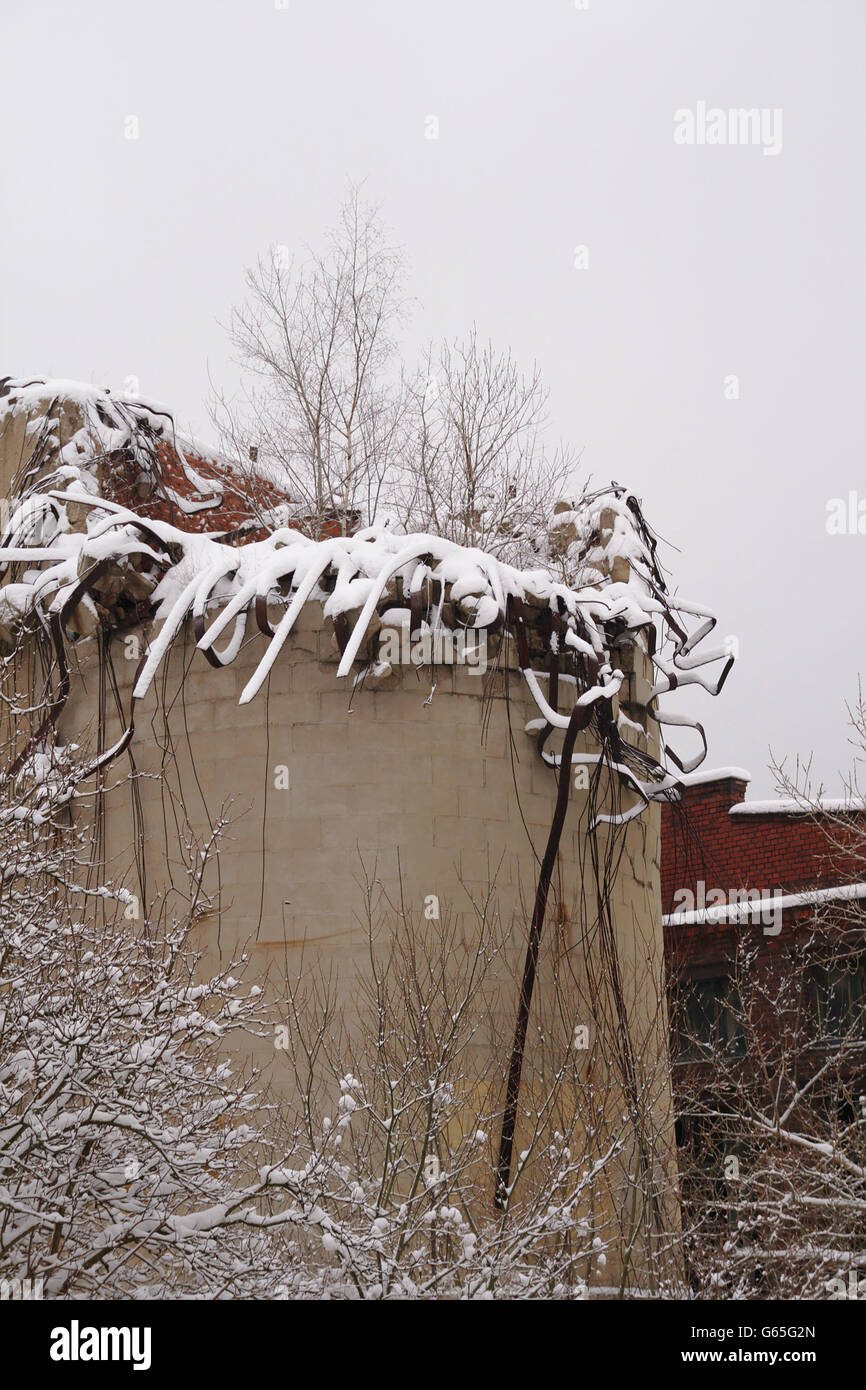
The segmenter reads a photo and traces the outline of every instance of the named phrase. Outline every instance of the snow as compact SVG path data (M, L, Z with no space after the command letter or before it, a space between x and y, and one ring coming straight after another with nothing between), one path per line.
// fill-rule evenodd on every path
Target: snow
M764 912L771 908L775 911L784 911L807 906L819 906L832 902L853 902L866 898L866 883L854 883L825 889L807 890L799 893L774 895L770 890L764 890L766 896L745 903L721 904L694 910L664 915L662 919L665 926L677 926L704 925L714 923L737 923Z
M688 774L683 774L680 780L687 787L702 785L721 780L732 779L749 782L753 779L749 771L740 767L731 766L704 770Z
M544 566L521 570L488 553L429 534L402 535L388 525L372 525L351 535L314 541L289 525L279 525L263 540L228 546L218 533L194 533L150 518L144 531L137 513L96 495L95 452L132 440L143 422L162 436L170 426L172 442L191 485L204 492L221 487L196 473L186 458L167 412L148 402L122 400L92 386L37 380L9 385L0 402L0 413L29 411L46 419L47 402L59 400L79 406L84 424L65 449L63 466L28 499L0 549L0 567L30 562L35 570L3 591L0 624L15 625L31 610L60 612L95 560L135 561L158 580L151 599L159 626L134 689L135 700L145 696L168 650L189 617L213 616L198 645L226 665L243 645L251 609L260 597L284 610L265 651L239 697L242 705L256 698L307 602L320 601L327 618L347 617L349 631L336 676L359 681L357 665L383 609L388 620L406 617L405 597L439 586L457 608L459 624L477 630L503 627L512 600L522 600L530 625L544 608L558 615L560 631L548 639L552 650L575 651L587 660L591 681L580 691L562 675L562 689L574 689L575 704L584 707L615 698L626 679L616 663L616 645L627 632L637 639L649 626L658 629L652 660L657 678L649 700L692 683L716 695L732 662L727 646L703 646L716 621L709 609L668 594L654 555L655 541L634 498L617 484L583 499L579 508L559 512L551 521L552 532L568 526L578 538L571 584ZM658 723L698 730L703 747L676 771L645 783L630 775L630 785L644 804L682 782L694 786L740 769L693 775L707 750L700 725L686 714L652 708L648 712ZM545 670L522 672L540 714L554 729L566 729L570 715L551 708L542 690ZM422 614L432 630L442 626L442 602ZM29 544L35 508L48 522L39 526L41 544ZM611 578L617 560L628 560L627 580ZM183 512L194 512L208 503L176 499ZM634 722L619 711L620 727L645 736ZM214 644L231 624L232 637L221 651ZM586 552L586 541L593 535L600 540ZM154 547L153 537L166 548L163 555ZM86 594L79 605L93 608Z
M765 815L769 814L788 815L796 814L807 815L818 812L831 813L861 813L866 811L866 799L859 797L845 797L841 798L817 798L813 801L794 798L743 802L732 805L729 815Z
M646 737L645 731L641 725L631 719L621 710L617 716L617 724L620 729L628 730L642 738Z

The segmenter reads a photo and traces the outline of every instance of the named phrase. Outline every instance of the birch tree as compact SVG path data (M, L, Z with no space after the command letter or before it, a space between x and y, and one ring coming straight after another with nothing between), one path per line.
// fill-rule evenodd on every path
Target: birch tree
M273 246L246 275L246 299L233 310L228 331L245 383L237 397L216 390L211 414L227 455L278 480L295 500L296 521L316 537L380 522L433 533L519 561L533 555L533 540L571 480L577 459L568 447L546 443L548 394L537 366L524 373L510 352L483 341L474 325L465 337L428 346L417 363L407 360L402 337L409 318L404 254L390 243L378 212L352 187L323 249L292 257L286 245Z
M345 534L359 518L375 518L403 453L405 398L395 338L405 314L403 257L387 240L376 211L352 188L322 249L294 257L284 245L275 245L246 273L246 299L233 310L228 327L231 342L248 383L239 401L218 393L211 411L227 452L244 460L252 455L286 483L311 534L318 538L329 525Z

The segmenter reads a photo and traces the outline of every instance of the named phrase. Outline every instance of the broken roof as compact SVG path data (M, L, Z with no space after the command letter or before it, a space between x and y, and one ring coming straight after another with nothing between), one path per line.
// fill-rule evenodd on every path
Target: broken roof
M677 787L677 777L702 763L707 745L700 723L681 713L657 709L657 698L690 683L717 695L734 661L730 644L703 646L717 621L708 608L671 596L656 557L656 541L637 499L618 483L560 507L548 523L549 553L567 559L568 583L561 562L520 570L489 554L430 534L399 534L385 523L315 541L305 534L270 482L251 504L235 465L182 444L164 407L65 382L0 381L0 432L18 421L17 502L0 547L0 624L7 634L35 614L51 632L59 665L69 687L63 644L95 630L152 616L159 624L137 676L133 699L142 699L177 633L192 618L198 647L214 667L228 664L238 654L252 616L269 643L240 697L243 704L258 693L306 602L319 600L341 651L336 676L361 681L374 662L383 619L405 614L412 632L447 627L486 631L516 645L518 663L541 717L531 727L541 746L550 731L567 728L576 711L588 719L611 709L626 680L621 654L623 640L641 638L656 673L640 704L658 724L690 727L700 733L701 749L687 759L666 748L672 772L616 737L604 754L645 802ZM569 711L560 711L554 690L573 692ZM230 629L228 645L219 651L215 640ZM275 605L281 615L273 627L267 610Z

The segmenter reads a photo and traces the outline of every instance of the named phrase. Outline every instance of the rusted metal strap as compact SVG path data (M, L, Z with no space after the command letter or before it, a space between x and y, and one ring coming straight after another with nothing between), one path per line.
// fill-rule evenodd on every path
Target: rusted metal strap
M503 1209L507 1204L525 1044L548 895L568 806L571 778L571 759L577 735L589 723L591 708L576 705L572 711L564 738L560 764L556 805L538 881L533 914L531 923L508 1076L497 1167L494 1201L497 1208Z
M220 669L227 664L213 648L207 647L200 650L213 669ZM200 642L206 631L204 615L194 615L193 620L193 628L196 644Z
M409 605L410 609L410 636L414 636L420 630L422 623L424 607L424 600L423 585L410 595Z
M57 691L38 729L30 738L19 756L10 767L9 776L15 778L34 750L55 727L68 699L70 688L69 670L65 650L65 626L67 618L93 583L107 570L110 560L106 558L94 564L86 576L76 584L64 602L59 612L51 612L49 616L49 629L60 675Z
M39 727L9 769L9 777L14 779L33 752L43 741L51 730L56 730L57 722L68 700L70 689L70 677L65 648L66 623L70 614L112 562L110 558L105 558L93 564L85 576L79 580L65 600L59 612L51 612L49 616L49 629L59 672L59 680L56 692ZM123 748L127 745L132 731L127 731L129 736L124 735ZM121 752L122 748L116 746L114 752Z
M560 613L550 610L545 610L544 623L548 640L548 703L553 710L558 712L558 685L560 666L560 643L562 632ZM542 754L553 727L549 722L545 722L536 739L537 751ZM556 643L552 640L555 633L557 639Z
M518 595L509 595L507 602L507 621L510 617L509 624L513 630L517 645L520 670L527 670L530 666L530 661L524 616L524 606L522 598Z
M255 601L255 616L257 625L260 631L269 638L274 636L274 630L271 625L267 613L267 594L257 594Z
M351 628L345 613L341 612L335 615L333 621L334 631L341 656L344 654L351 634Z

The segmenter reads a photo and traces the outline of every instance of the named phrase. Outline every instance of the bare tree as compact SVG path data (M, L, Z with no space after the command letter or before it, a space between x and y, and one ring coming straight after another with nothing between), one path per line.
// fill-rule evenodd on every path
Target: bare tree
M532 554L533 540L568 487L577 459L566 447L558 446L550 453L545 442L548 393L535 366L528 376L521 372L510 351L497 352L491 343L481 343L474 325L467 339L428 348L423 368L411 385L412 431L401 502L404 523L409 530L428 530L465 545L477 546L516 562Z
M462 920L445 903L437 920L379 897L375 870L361 884L369 947L348 1018L335 1009L328 957L280 980L244 983L245 956L210 977L203 970L193 931L213 907L202 885L225 818L203 844L181 823L175 851L186 866L186 898L175 883L171 913L164 899L151 903L94 869L93 845L106 802L89 787L94 764L80 749L58 746L20 690L19 650L3 660L1 702L7 733L0 745L0 1275L6 1291L26 1281L54 1297L582 1298L597 1286L627 1293L676 1250L677 1229L655 1229L651 1210L676 1190L665 1152L667 1058L654 1041L664 1018L652 1009L633 1034L640 1065L627 1087L611 1047L610 993L580 971L553 931L539 965L549 985L533 1007L515 1165L504 1205L494 1205L496 1143L516 990L512 923L499 920L494 883ZM274 1086L265 1088L262 1063L271 1060Z
M290 259L284 246L276 246L247 273L247 301L233 311L228 329L241 366L252 376L252 385L238 405L217 393L211 413L228 452L244 460L252 454L259 467L271 467L299 504L312 535L335 523L345 534L359 514L373 520L402 448L405 401L394 337L404 314L402 255L388 244L375 209L363 202L359 189L352 187L322 253L309 251L301 264Z
M596 1286L628 1289L643 1279L639 1213L648 1198L634 1156L634 1113L625 1114L620 1087L608 1077L600 1043L572 1046L574 1002L557 996L532 1021L532 1073L515 1169L504 1210L493 1206L495 1136L500 1119L503 1048L491 1046L490 1021L509 973L499 968L509 940L489 897L475 904L469 930L449 913L432 923L398 905L374 913L372 878L364 890L370 950L351 1019L335 1011L328 965L288 975L279 989L244 984L245 956L208 978L190 934L208 905L201 886L210 848L184 837L191 888L185 913L151 915L121 883L87 884L89 833L66 814L85 789L73 750L33 749L20 773L4 775L0 867L0 1275L6 1293L26 1284L52 1297L584 1298ZM651 1117L666 1086L666 1062L645 1070L635 1100ZM275 1086L265 1090L261 1071L239 1061L253 1039L273 1049Z
M298 520L314 535L387 520L405 529L427 531L519 560L532 552L532 541L568 485L576 458L562 445L550 451L544 441L548 395L536 368L524 375L510 353L481 342L474 327L465 340L428 347L420 366L407 369L400 357L397 340L407 314L402 253L390 245L377 212L352 187L323 253L309 251L301 263L289 259L286 247L275 247L246 274L247 298L232 314L229 329L238 362L252 380L238 401L216 390L211 412L226 454L276 478L296 500Z
M541 966L548 986L536 1000L527 1043L529 1057L515 1162L504 1203L496 1204L496 1162L510 1030L517 991L512 928L499 917L495 882L467 897L468 914L443 901L437 920L385 895L373 864L360 879L369 953L358 973L352 1019L342 1018L335 1009L333 979L318 963L298 977L288 966L276 994L283 996L282 1054L291 1084L284 1085L297 1157L306 1169L321 1163L322 1148L340 1162L319 1204L340 1224L340 1235L327 1239L328 1262L311 1234L299 1234L299 1255L283 1281L287 1295L324 1293L367 1298L581 1298L673 1284L680 1240L676 1222L646 1241L651 1205L676 1200L676 1176L667 1163L668 1054L648 1048L628 1099L608 1046L607 1001L596 1008L592 990L580 990L555 939L543 951ZM652 1149L649 1168L643 1167L634 1141L640 1127Z
M695 1293L704 1297L826 1298L854 1296L866 1274L866 916L854 894L817 905L804 920L767 944L748 926L730 940L728 986L723 994L700 980L679 989L674 1016L681 1058L674 1070L684 1144L679 1151L685 1203L687 1261ZM776 765L778 787L820 826L835 882L866 881L866 823L850 812L858 806L855 770L846 796L828 804L809 784L808 767L798 766L792 777ZM851 715L858 758L866 751L866 712L861 698Z

